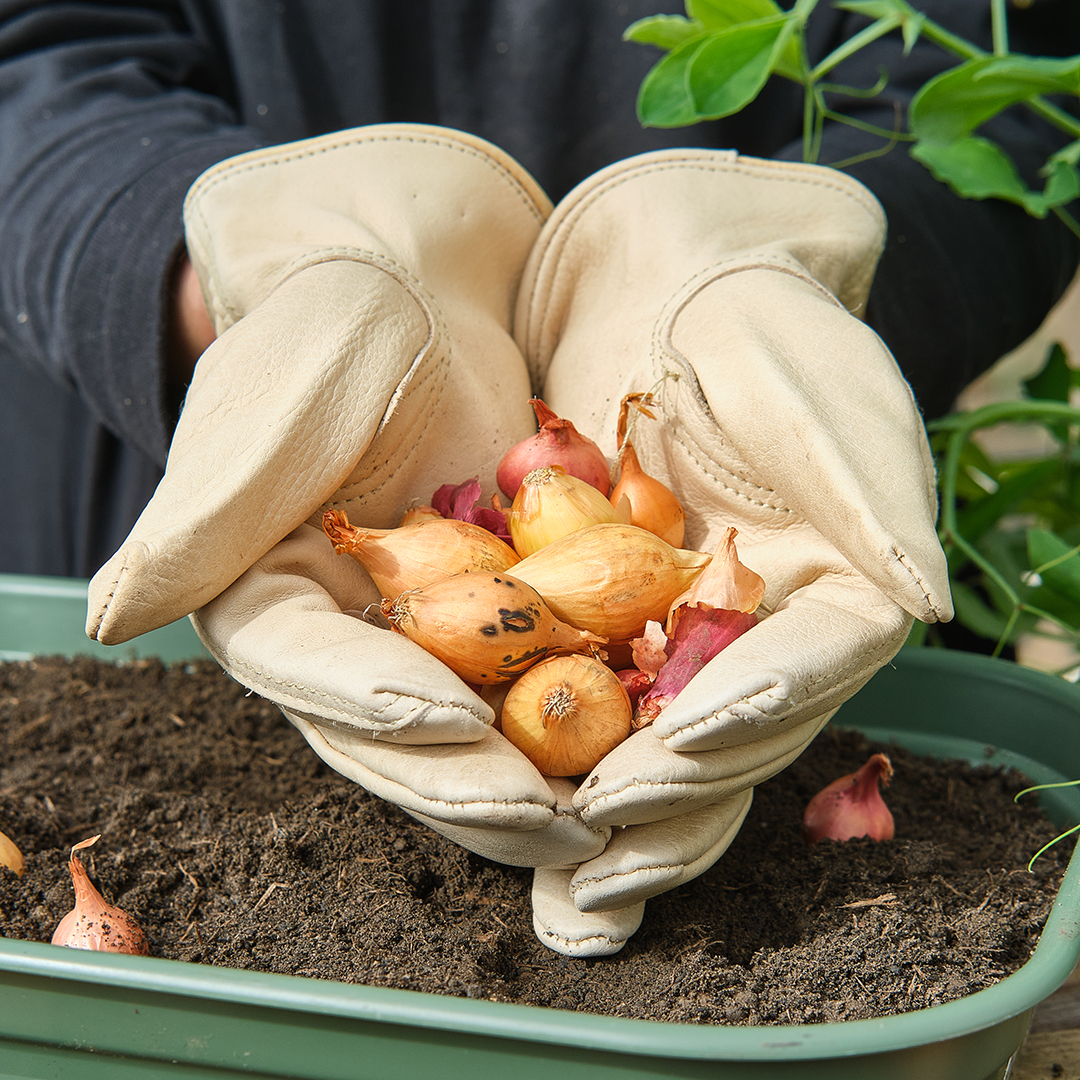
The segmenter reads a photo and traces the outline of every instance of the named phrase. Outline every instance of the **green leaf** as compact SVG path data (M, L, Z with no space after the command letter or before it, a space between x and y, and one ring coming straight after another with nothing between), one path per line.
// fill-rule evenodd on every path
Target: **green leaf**
M719 30L741 23L784 14L775 0L686 0L686 8L688 15L697 20L708 30Z
M963 197L978 199L992 197L1004 198L1023 204L1026 190L1010 158L995 143L978 136L970 136L950 142L918 141L910 150L911 155L928 167L937 178L947 183Z
M789 21L787 16L782 15L753 23L745 23L713 34L694 55L688 66L688 86L696 111L701 118L713 119L730 115L743 108L757 96L772 72L782 44L782 35Z
M775 0L687 0L686 7L688 12L710 31L718 31L749 22L781 16L785 14ZM795 81L802 82L803 72L797 40L789 39L774 63L774 72Z
M633 23L624 31L623 39L643 44L654 45L667 50L673 49L693 38L703 36L703 29L700 23L675 15L658 15L641 19Z
M1038 572L1044 586L1075 604L1080 604L1080 552L1057 534L1047 530L1030 529L1027 535L1028 555L1032 568Z
M1023 383L1026 396L1035 399L1068 402L1070 389L1074 384L1075 374L1068 364L1066 354L1060 343L1055 342L1049 350L1043 367L1040 372Z
M921 141L948 143L967 134L1008 106L1045 93L1077 93L1080 89L1076 74L1066 75L1065 66L1080 67L1080 58L1065 62L1018 56L1000 57L987 56L967 61L931 79L915 95L909 109L909 123L913 134Z
M978 76L979 80L992 79L1005 83L1026 84L1034 89L1033 93L1080 95L1080 56L1059 58L1053 57L1033 57L1018 53L1010 53L1005 56L995 57L984 73Z
M1048 177L1041 199L1047 209L1069 203L1080 196L1080 172L1075 164L1055 155L1048 163L1043 171Z
M1050 204L1046 196L1031 191L1024 185L1010 157L996 144L980 136L967 136L950 143L918 141L909 151L912 157L927 166L936 178L946 183L960 196L971 199L1000 198L1022 205L1031 215L1040 218L1045 217Z
M695 55L710 40L711 34L702 38L690 40L672 50L649 71L640 87L637 102L638 117L643 126L678 127L697 123L699 116L688 83L688 68Z

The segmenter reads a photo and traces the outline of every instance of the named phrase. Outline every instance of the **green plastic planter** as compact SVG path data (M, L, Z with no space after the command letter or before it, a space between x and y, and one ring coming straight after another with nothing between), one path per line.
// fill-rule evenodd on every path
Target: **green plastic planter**
M1062 984L1080 957L1080 854L1075 853L1033 958L1013 976L959 1001L899 1016L837 1024L743 1028L654 1023L116 955L85 953L0 937L0 1080L210 1080L241 1077L287 1077L308 1080L496 1080L627 1080L646 1077L782 1080L1002 1080L1027 1031L1033 1008ZM837 722L922 753L1020 767L1038 783L1080 778L1080 689L1057 679L978 655L906 649L842 710ZM17 658L46 653L110 655L120 660L152 654L173 662L205 654L185 622L115 650L92 647L82 636L86 583L0 576L0 657ZM1080 821L1080 789L1065 788L1046 793L1043 806L1063 829Z

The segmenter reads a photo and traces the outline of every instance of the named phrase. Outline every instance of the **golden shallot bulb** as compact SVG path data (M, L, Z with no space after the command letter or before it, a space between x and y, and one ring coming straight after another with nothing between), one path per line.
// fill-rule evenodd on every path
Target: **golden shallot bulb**
M670 604L688 588L711 560L710 554L675 548L646 530L620 523L603 523L574 532L520 561L513 569L514 575L534 587L544 598L548 606L560 619L616 642L641 636L648 621L666 620Z
M627 434L627 415L629 408L633 407L646 416L655 419L655 414L645 407L654 402L649 394L627 394L622 403L618 427L620 478L610 493L610 502L616 507L624 497L630 505L630 523L654 533L676 548L682 546L685 529L685 511L678 497L662 482L646 473L640 463L635 449Z
M543 773L550 776L577 776L588 772L630 733L631 705L627 692L618 676L602 663L591 656L571 655L550 658L530 669L513 683L503 703L501 715L501 732Z
M72 876L75 894L75 906L59 923L51 939L52 944L74 948L145 955L150 953L144 932L129 914L105 901L93 884L75 853L94 844L100 837L100 833L73 846L69 860L69 868Z
M502 573L472 572L451 577L384 601L380 608L394 627L440 660L465 681L481 685L508 681L551 653L585 651L605 643L603 638L567 625L554 616L538 593L526 583Z
M537 468L525 475L512 505L509 517L509 527L516 552L524 558L571 533L591 525L616 522L617 516L614 507L598 490L586 482L568 474L560 465Z
M499 487L509 500L515 498L525 475L535 469L549 465L560 465L571 475L583 480L606 496L610 488L609 467L606 457L594 441L581 434L570 421L559 417L541 399L533 398L531 402L540 428L537 434L513 446L503 457L498 467L496 479Z
M21 876L24 870L24 857L17 845L4 833L0 830L0 866L5 866L12 870L17 876Z
M323 528L338 554L349 554L366 569L383 597L393 597L407 590L418 588L443 578L468 571L503 571L517 563L520 559L510 546L481 526L455 519L439 517L418 520L411 524L388 530L353 527L344 511L330 510L323 515Z
M894 820L880 793L879 785L887 787L894 771L890 760L885 753L876 753L855 773L846 775L832 782L811 799L804 812L803 823L804 838L809 845L825 839L844 841L866 837L879 841L891 839L894 835Z

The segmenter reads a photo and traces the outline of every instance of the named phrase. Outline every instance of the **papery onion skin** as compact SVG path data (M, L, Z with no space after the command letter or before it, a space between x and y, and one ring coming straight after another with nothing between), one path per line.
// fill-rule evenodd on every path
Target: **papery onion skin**
M575 655L548 659L532 668L513 683L504 700L501 715L501 731L544 775L561 777L583 775L591 770L602 758L627 737L630 731L631 707L629 696L620 679L611 669L592 657Z
M121 909L107 903L93 884L75 853L93 844L100 838L100 834L73 846L68 860L75 893L75 907L60 921L51 938L51 943L55 945L94 951L116 952L137 955L149 955L149 948L145 934L132 917Z
M628 641L643 634L647 621L665 621L672 601L684 592L711 561L710 554L672 547L650 532L627 524L605 523L579 530L523 559L513 569L514 574L534 587L560 619L614 641Z
M606 639L559 621L533 587L507 574L468 573L446 578L420 589L409 591L383 603L380 608L394 627L444 663L466 682L485 685L511 680L550 654L561 652L587 652L604 644Z
M826 839L845 841L866 837L879 841L892 839L895 833L894 819L880 792L880 786L888 786L894 771L888 755L876 752L857 772L843 776L829 784L814 796L805 809L803 819L803 836L807 844L814 844Z
M509 545L481 526L459 520L440 517L424 519L390 530L369 529L350 525L347 514L338 510L328 510L323 517L323 529L332 542L337 553L350 555L366 569L383 597L394 597L405 591L425 586L443 578L469 571L504 571L519 562L519 556Z
M550 465L560 465L571 475L583 480L607 496L610 490L609 466L606 457L594 441L582 435L570 421L559 417L540 399L534 398L529 400L536 414L539 430L537 434L513 446L503 457L498 467L496 479L499 487L509 500L514 499L526 474L537 468Z

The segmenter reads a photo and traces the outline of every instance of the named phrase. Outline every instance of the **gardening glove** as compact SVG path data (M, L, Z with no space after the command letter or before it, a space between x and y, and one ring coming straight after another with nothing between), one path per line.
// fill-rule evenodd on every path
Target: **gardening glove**
M491 708L444 665L401 635L367 624L362 614L381 598L368 575L353 559L337 555L319 526L326 508L343 509L357 524L394 527L411 501L427 501L438 486L477 476L489 491L504 448L535 432L527 369L510 333L517 282L551 203L524 170L501 151L472 136L424 126L390 125L364 128L254 152L223 162L199 177L185 201L186 241L219 337L199 359L176 431L163 481L122 547L91 581L87 633L103 643L118 643L189 613L205 646L233 678L279 705L326 762L374 792L438 826L444 822L477 851L526 865L575 863L602 850L611 830L587 827L538 771L495 730Z
M704 871L725 851L747 811L751 789L790 763L852 694L901 648L914 617L928 622L952 617L945 561L935 531L936 499L933 461L911 391L882 341L860 320L885 235L885 218L874 196L853 179L829 168L744 158L732 152L675 149L632 158L590 177L559 204L534 247L519 294L515 334L545 401L613 455L619 401L627 392L652 391L659 420L636 419L630 435L644 468L675 491L687 511L686 547L712 551L729 525L737 527L739 559L767 582L759 623L717 655L655 720L608 754L582 783L572 801L586 823L615 829L607 849L553 886L553 874L538 875L538 931L571 952L581 932L576 915L625 910Z

